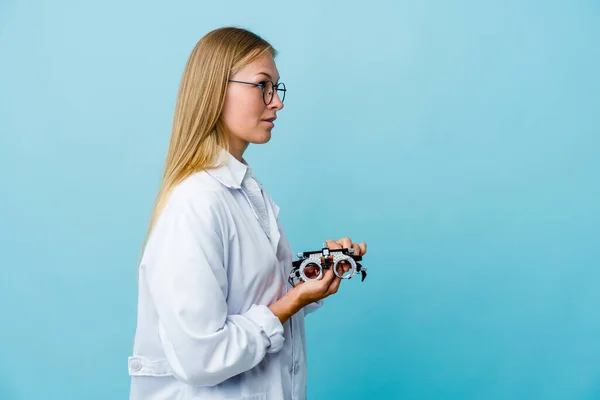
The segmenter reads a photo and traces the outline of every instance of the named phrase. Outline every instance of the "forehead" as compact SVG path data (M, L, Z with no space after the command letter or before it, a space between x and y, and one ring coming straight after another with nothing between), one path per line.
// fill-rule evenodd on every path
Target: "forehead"
M266 54L243 67L236 75L241 76L250 77L262 73L266 74L271 77L272 81L279 81L279 73L276 66L274 59L270 55Z

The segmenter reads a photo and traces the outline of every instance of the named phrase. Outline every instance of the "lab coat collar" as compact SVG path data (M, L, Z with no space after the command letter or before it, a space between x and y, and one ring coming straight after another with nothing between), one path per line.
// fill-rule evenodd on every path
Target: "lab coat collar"
M207 172L223 185L229 188L240 189L246 174L251 173L250 167L242 157L242 163L222 147L218 157L217 165L223 165L217 168L207 170ZM265 196L269 203L272 212L269 216L270 220L270 230L271 244L276 253L281 236L279 231L278 218L280 208L269 196Z
M240 189L244 178L245 177L249 167L245 160L242 157L242 163L238 160L225 149L221 148L216 165L223 165L220 167L207 170L207 172L225 186L234 189Z

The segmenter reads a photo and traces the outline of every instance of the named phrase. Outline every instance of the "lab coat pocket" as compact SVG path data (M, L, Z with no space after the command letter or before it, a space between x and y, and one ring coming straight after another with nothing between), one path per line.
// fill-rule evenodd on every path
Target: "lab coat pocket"
M173 373L168 363L166 358L155 360L151 360L141 356L133 356L128 358L129 374L131 376L152 376L156 377L169 376L173 376Z

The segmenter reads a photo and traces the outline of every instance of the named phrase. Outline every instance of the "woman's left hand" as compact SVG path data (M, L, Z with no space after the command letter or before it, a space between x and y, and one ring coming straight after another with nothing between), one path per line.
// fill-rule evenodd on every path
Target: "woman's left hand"
M363 256L367 251L367 247L366 243L362 242L357 244L352 242L352 241L349 237L345 237L336 241L329 239L326 241L327 245L330 250L346 248L350 249L354 249L354 256Z
M327 246L330 250L342 249L343 248L354 249L354 256L362 256L366 253L367 249L366 243L362 242L358 244L353 243L349 237L345 237L336 241L330 239L326 240ZM351 267L349 263L345 261L341 261L338 265L338 273L344 273L349 271Z

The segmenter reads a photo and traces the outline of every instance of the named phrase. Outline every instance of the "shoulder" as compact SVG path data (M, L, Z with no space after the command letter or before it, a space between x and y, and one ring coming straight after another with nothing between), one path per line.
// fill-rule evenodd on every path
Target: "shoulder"
M174 187L168 195L151 231L144 249L142 264L151 265L164 256L175 257L175 253L191 254L199 249L203 251L215 251L221 249L229 231L227 214L223 191L206 173L198 172L186 178Z
M205 171L200 171L191 175L175 186L170 193L168 201L172 203L193 205L194 203L215 201L219 198L222 197L226 188L213 178Z
M210 224L215 228L222 223L224 218L227 214L226 197L227 188L222 185L208 174L206 171L197 172L186 178L172 189L166 200L161 217L170 219L175 218L183 218Z

